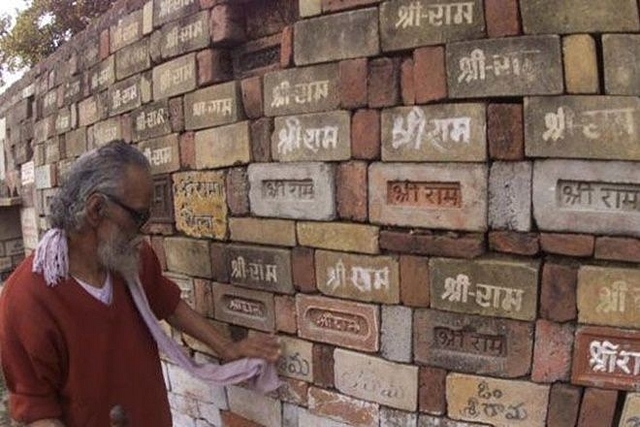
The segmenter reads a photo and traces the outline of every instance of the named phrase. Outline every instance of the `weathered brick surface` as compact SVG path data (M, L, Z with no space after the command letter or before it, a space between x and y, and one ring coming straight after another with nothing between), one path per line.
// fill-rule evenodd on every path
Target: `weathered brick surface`
M596 388L586 388L583 395L578 422L578 425L582 427L595 427L608 425L612 425L614 418L618 396L618 392L613 390L604 390Z
M384 359L400 362L410 363L412 359L412 310L407 307L393 305L383 305L381 308L381 354Z
M537 233L520 233L508 231L493 231L489 233L489 247L491 251L531 256L536 255L539 251L539 241Z
M524 232L531 230L531 210L532 164L528 162L505 162L497 161L492 164L489 174L488 222L492 229L509 230ZM527 249L522 250L531 252L534 248L530 244ZM533 256L537 251L537 247L534 252L528 254Z
M549 404L547 418L547 426L572 427L576 425L578 418L582 389L568 384L556 383L551 386L549 397Z
M251 77L241 81L241 85L242 101L245 113L249 119L257 119L263 115L263 102L262 81L261 77Z
M267 427L279 427L282 425L281 402L255 391L235 386L227 387L227 392L230 410L260 425Z
M212 8L210 18L210 28L211 42L216 46L232 47L237 45L246 40L245 23L244 15L242 11L241 5L229 3L220 3Z
M249 121L245 121L228 125L199 131L195 133L195 144L196 168L201 169L218 168L222 167L249 163L251 158L250 147L250 142Z
M296 246L295 226L294 222L289 220L250 218L246 218L229 218L229 227L231 240L242 242L263 244L281 246Z
M594 236L587 235L573 234L545 233L540 233L540 244L543 251L547 253L572 256L575 257L588 257L593 255L595 242Z
M274 296L275 312L275 320L276 330L292 334L297 333L297 319L295 305L295 299L290 296Z
M421 255L440 256L462 258L475 258L481 255L485 252L484 234L441 234L400 231L380 230L380 248L397 252Z
M211 263L209 255L209 247L206 241L179 237L168 237L164 239L165 252L168 269L172 271L200 277L211 277Z
M342 219L359 222L363 222L367 220L367 166L366 162L353 161L345 163L339 165L336 170L336 190L337 216Z
M359 58L339 62L338 74L339 82L340 104L342 108L351 109L367 106L367 58Z
M244 118L244 112L241 103L240 85L235 82L226 83L207 87L188 94L184 98L185 128L188 130L198 129L228 124L239 121Z
M369 426L378 425L379 421L379 405L339 394L335 392L322 389L321 388L311 387L309 390L309 411L313 414L326 417L355 426Z
M381 146L380 141L380 115L378 110L370 109L362 109L355 112L352 117L351 141L352 143L352 157L358 159L371 160L379 158Z
M376 226L345 223L298 222L296 226L298 241L300 245L313 247L323 249L352 252L375 254L379 252L378 238L379 230Z
M400 87L402 103L405 105L414 105L416 97L415 96L414 65L414 62L412 58L408 58L401 61L400 72Z
M572 342L574 331L573 325L569 324L560 324L541 319L536 322L535 343L531 376L532 381L540 383L552 383L558 381L568 381L571 367L571 362Z
M446 379L447 371L443 369L431 367L419 367L419 411L435 415L443 415L446 411Z
M517 0L484 0L485 15L487 28L487 35L490 37L497 37L512 36L520 34L519 9Z
M576 302L577 276L577 268L570 266L546 262L543 267L540 294L540 317L558 322L564 322L575 319L577 313Z
M200 51L196 53L197 79L198 86L203 86L215 83L219 83L231 79L232 75L232 66L228 51L223 49L217 49L213 48Z
M309 293L316 291L315 268L314 261L314 249L303 247L294 247L292 250L292 276L295 288L300 292Z
M321 344L314 344L312 351L313 352L312 356L313 360L312 364L313 368L313 383L318 386L328 388L334 388L334 348L335 347Z
M600 259L624 261L629 262L640 262L640 239L617 237L607 237L603 236L596 239L595 250L595 257Z
M272 118L264 117L254 121L251 121L250 128L251 152L251 157L254 162L267 162L271 161L271 153L270 149L271 143L271 138L274 123Z
M418 307L428 307L430 300L429 296L428 259L422 257L406 255L402 255L399 259L400 277L400 297L403 305Z
M640 56L640 36L637 34L607 34L602 36L605 85L605 93L615 95L630 95L640 93L640 68L638 64Z
M640 394L636 392L634 393L627 393L624 403L622 414L620 420L620 425L632 425L638 420L637 415L640 409Z
M418 48L414 51L413 60L414 65L413 70L413 80L415 88L415 100L417 104L427 103L445 98L447 95L447 89L444 48L440 46Z
M246 168L232 168L228 170L225 183L226 187L227 203L231 214L236 215L245 215L249 213L249 201L248 194L249 190L248 185L248 181Z
M562 41L564 71L566 91L569 93L597 93L599 84L598 79L598 73L595 40L589 35L573 35L565 36Z
M204 172L184 172L172 174L173 182L174 210L177 229L189 235L196 237L208 237L222 239L227 235L227 219L228 211L224 179L224 172L212 171Z
M397 104L400 96L399 65L399 60L388 58L379 58L369 61L368 67L368 84L367 88L368 102L368 106L371 108L389 107Z

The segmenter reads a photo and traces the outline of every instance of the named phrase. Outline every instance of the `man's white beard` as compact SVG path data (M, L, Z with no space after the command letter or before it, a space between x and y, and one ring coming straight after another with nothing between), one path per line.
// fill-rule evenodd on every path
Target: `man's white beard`
M138 275L139 263L138 250L139 246L143 239L143 236L139 235L129 240L119 228L118 231L110 236L107 240L99 243L97 250L100 263L108 270L121 274L125 280L134 280Z

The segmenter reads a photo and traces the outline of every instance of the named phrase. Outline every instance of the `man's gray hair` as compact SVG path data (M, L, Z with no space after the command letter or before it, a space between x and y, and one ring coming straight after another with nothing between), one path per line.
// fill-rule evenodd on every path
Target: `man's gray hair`
M123 189L124 169L128 166L137 166L149 170L150 166L146 157L137 149L121 140L116 140L82 155L70 168L66 177L51 202L49 216L52 227L63 229L68 232L73 231L79 231L85 223L86 217L86 211L85 204L89 196L95 193L103 193L117 197Z

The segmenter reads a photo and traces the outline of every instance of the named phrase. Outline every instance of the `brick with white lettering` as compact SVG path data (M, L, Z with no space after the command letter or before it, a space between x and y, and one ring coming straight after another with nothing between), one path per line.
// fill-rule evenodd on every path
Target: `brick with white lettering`
M115 62L116 76L118 80L122 79L150 68L151 62L149 51L149 38L144 38L144 39L123 48L115 53Z
M195 54L191 53L154 67L152 72L153 88L153 99L158 100L191 91L196 88L196 67Z
M137 41L142 37L143 14L142 10L137 10L125 16L119 20L117 24L110 27L109 39L110 45L110 52L114 53L125 46Z
M118 115L124 112L132 110L140 106L142 102L142 79L141 75L136 75L111 86L108 93L109 105L109 115L112 116Z
M291 260L291 254L290 250L256 246L236 245L228 245L227 250L227 266L231 283L250 288L274 292L293 294L294 290L292 279Z
M132 136L134 141L139 141L164 135L171 132L171 128L169 107L167 99L155 102L146 104L132 112Z
M198 129L217 126L236 122L244 118L244 113L241 102L240 89L239 85L237 81L207 87L188 94L184 98L185 128L189 130L194 129Z
M165 23L181 17L187 16L197 12L199 9L200 5L198 0L155 0L153 3L153 25L157 27Z
M182 54L207 47L210 39L209 26L209 11L206 10L199 13L188 16L164 25L159 32L160 40L160 50L162 58L167 58Z
M180 164L178 140L178 134L171 134L163 137L156 138L141 142L138 146L140 150L147 158L151 166L151 170L152 174L162 174L176 171L180 168Z

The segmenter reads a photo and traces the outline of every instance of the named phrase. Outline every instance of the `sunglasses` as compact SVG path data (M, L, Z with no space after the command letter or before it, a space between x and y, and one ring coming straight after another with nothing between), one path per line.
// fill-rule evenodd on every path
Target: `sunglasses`
M128 213L135 223L138 229L139 229L149 220L150 214L149 210L139 211L125 204L114 196L105 193L101 193L106 199L114 203L120 207Z

